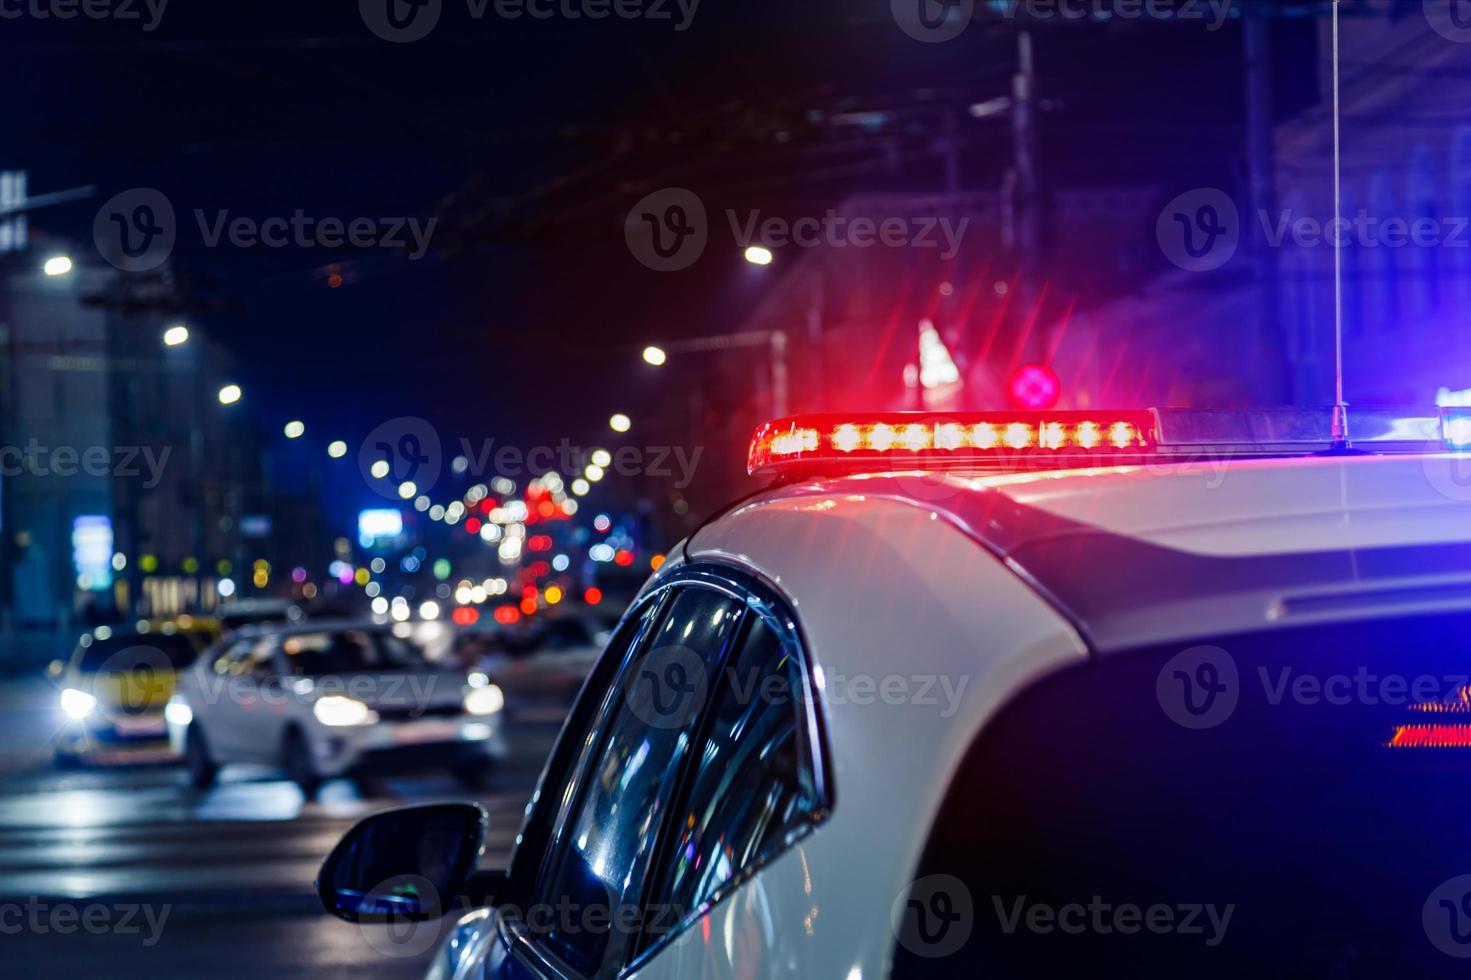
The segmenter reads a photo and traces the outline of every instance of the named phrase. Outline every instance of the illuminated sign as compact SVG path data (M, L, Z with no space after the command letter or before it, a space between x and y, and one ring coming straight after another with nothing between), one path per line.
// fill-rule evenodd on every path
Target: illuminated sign
M365 541L396 538L403 533L403 515L398 509L368 509L360 512L358 519L359 538Z
M78 587L84 590L101 591L111 588L113 579L112 559L114 552L114 536L110 518L106 516L86 515L74 518L71 539Z

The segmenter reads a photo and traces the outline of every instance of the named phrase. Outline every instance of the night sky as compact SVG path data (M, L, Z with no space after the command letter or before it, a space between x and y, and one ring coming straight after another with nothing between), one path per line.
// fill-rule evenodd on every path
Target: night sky
M760 297L728 236L719 236L695 270L667 276L642 268L624 245L621 222L635 199L664 186L691 186L719 207L817 210L875 182L828 172L833 160L862 158L819 120L835 112L928 102L962 105L1005 94L1013 67L1011 31L975 29L957 44L920 45L896 30L885 2L705 0L683 33L670 21L473 20L463 0L448 0L436 32L417 44L391 45L369 34L355 4L172 2L152 33L135 21L1 21L6 124L0 166L29 169L31 194L95 183L96 198L35 213L32 229L86 245L100 203L136 185L162 189L179 214L173 267L189 295L238 303L240 312L189 317L192 330L222 342L236 357L248 409L276 431L290 417L353 439L393 415L425 415L449 436L594 440L611 411L657 412L665 395L637 359L644 342L731 330ZM1045 124L1047 166L1054 178L1105 182L1142 171L1239 170L1239 31L1206 34L1169 25L1040 30L1039 75L1058 107ZM386 250L205 248L193 210L263 219L301 209L313 217L440 217L428 254L417 262ZM975 131L965 153L967 181L993 188L1011 152L1003 130ZM1304 98L1310 32L1293 23L1282 26L1283 100ZM921 168L902 178L905 190L938 189L939 168ZM329 264L337 262L344 285L328 289Z

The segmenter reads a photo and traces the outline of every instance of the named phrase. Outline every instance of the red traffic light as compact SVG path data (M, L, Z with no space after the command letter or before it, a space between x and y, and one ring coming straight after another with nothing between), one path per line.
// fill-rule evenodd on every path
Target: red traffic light
M1008 392L1012 407L1027 410L1049 410L1054 408L1060 400L1061 386L1059 378L1049 367L1034 364L1022 366L1013 373L1008 384Z

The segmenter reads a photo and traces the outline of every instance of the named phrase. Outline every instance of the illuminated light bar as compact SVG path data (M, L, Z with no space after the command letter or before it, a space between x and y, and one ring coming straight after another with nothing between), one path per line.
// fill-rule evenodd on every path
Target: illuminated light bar
M1461 452L1471 450L1471 409L1459 408L1442 409L1442 427L1443 437L1448 448L1454 451Z
M1090 465L1090 460L1195 460L1205 458L1298 456L1349 450L1373 454L1445 452L1471 452L1471 407L1426 408L1346 408L1347 439L1339 440L1333 408L1165 409L1119 411L1022 411L939 414L918 412L857 413L797 416L766 423L757 430L748 457L749 473L837 470L932 469L972 466L995 471L1053 459L1059 466Z
M1392 748L1471 748L1471 725L1447 724L1430 724L1426 725L1409 725L1397 726L1388 746Z
M1434 714L1471 714L1471 686L1462 686L1455 692L1454 696L1442 701L1431 701L1419 702L1409 705L1410 709L1415 711Z
M1154 413L1147 411L1111 412L1054 411L938 414L924 413L876 413L869 415L816 415L787 418L763 424L752 439L747 469L753 474L786 468L798 463L819 466L829 464L848 469L895 467L939 468L976 463L992 464L1020 454L1032 458L1104 458L1152 453L1156 445Z

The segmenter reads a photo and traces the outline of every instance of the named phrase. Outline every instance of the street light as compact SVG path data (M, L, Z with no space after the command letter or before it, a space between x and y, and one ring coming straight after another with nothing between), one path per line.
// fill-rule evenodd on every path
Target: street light
M763 246L753 245L746 248L744 258L748 263L759 266L768 266L772 264L774 256L771 250Z
M48 276L60 276L71 272L73 268L73 261L68 256L56 256L46 260L43 266L44 273Z
M614 431L620 433L627 433L631 428L631 419L626 414L618 413L612 416L609 421L610 428Z
M305 426L303 422L296 420L287 422L283 430L287 439L296 439L304 435L305 430Z
M667 359L667 354L663 349L657 346L651 345L644 348L642 354L643 360L650 365L655 366L661 366L665 364Z
M218 400L223 405L230 405L239 401L242 396L242 391L239 385L233 384L229 384L221 388L218 393Z
M185 344L188 340L190 335L187 327L181 324L169 327L164 333L162 338L165 346L172 347L176 347Z
M334 440L328 444L327 450L329 457L335 459L339 459L347 455L348 447L345 441L339 440Z

